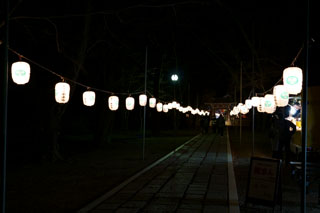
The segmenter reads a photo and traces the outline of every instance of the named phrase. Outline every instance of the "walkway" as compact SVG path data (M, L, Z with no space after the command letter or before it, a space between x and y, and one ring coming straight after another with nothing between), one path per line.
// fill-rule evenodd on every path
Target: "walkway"
M197 136L190 140L173 152L111 191L84 207L79 212L97 213L118 212L224 212L240 212L238 202L237 194L233 172L232 159L230 152L230 146L228 142L228 135L222 137L214 134L207 134Z

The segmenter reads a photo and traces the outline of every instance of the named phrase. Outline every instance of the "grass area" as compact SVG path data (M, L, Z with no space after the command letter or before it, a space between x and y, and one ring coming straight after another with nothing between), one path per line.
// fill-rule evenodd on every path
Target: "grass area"
M7 175L7 213L38 212L75 212L82 207L93 200L119 184L143 168L160 158L199 133L195 131L180 131L175 135L170 132L164 132L158 137L147 137L145 141L145 159L142 161L142 138L134 134L118 134L119 137L115 136L111 142L103 145L98 149L90 152L75 154L66 161L51 163L47 162L40 164L30 164L15 170L10 170Z

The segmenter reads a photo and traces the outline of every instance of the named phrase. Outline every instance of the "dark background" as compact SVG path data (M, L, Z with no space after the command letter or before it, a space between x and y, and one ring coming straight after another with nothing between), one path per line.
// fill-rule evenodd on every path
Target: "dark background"
M319 65L319 33L314 1L310 1L310 32L307 36L307 1L218 1L39 1L10 1L9 46L9 66L20 58L14 51L22 55L22 59L29 62L31 67L31 81L23 86L14 84L9 77L8 112L8 159L12 164L43 159L55 160L68 155L72 152L82 151L98 147L102 143L110 140L110 135L119 130L131 131L140 131L142 126L143 110L137 103L137 92L144 91L145 54L148 48L148 81L147 86L148 92L164 102L169 102L175 99L184 106L190 105L194 108L208 109L205 103L216 102L239 102L240 70L243 72L242 101L249 97L253 87L257 93L266 92L281 79L283 69L291 65L300 49L304 46L294 65L305 69L308 61L309 69L309 85L318 85L316 76ZM173 129L173 111L166 114L147 108L147 130L156 135L162 129ZM71 100L65 105L57 104L54 99L54 85L61 80L56 74L63 76L71 86ZM96 106L86 108L82 103L82 94L87 88L78 83L97 89ZM113 93L120 97L120 109L112 113L107 106L107 98ZM178 113L178 128L195 128L195 118L187 119ZM124 109L125 98L130 94L136 98L136 107L131 113ZM171 73L178 73L179 81L174 85L170 79ZM306 55L306 37L310 37L309 56ZM4 28L1 24L1 41ZM1 23L3 19L3 10L1 9Z

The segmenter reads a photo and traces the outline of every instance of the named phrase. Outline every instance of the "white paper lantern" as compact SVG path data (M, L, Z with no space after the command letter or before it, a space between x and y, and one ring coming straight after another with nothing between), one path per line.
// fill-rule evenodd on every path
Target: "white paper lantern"
M259 97L259 104L257 108L257 111L260 112L265 112L265 98L263 97Z
M233 110L234 114L238 114L240 111L240 109L236 106L234 106L232 112ZM220 114L219 115L220 117Z
M164 104L162 110L163 112L167 113L168 111L168 104Z
M177 107L177 103L178 102L174 101L172 103L172 108L176 108Z
M302 88L302 70L298 67L287 67L283 72L283 85L286 87L289 94L293 94L295 95L301 92Z
M149 107L151 108L155 108L156 104L156 98L152 97L150 98L149 99Z
M146 106L147 102L147 96L145 94L141 94L140 96L139 94L139 105L142 106Z
M159 102L158 104L157 102L156 108L158 112L161 112L163 107L163 104Z
M22 85L28 83L30 78L30 65L26 62L19 61L12 64L11 69L11 73L13 81L17 84Z
M242 114L246 114L250 111L249 110L246 106L247 105L241 105L239 109L240 113Z
M108 105L110 110L112 111L116 111L119 107L119 98L116 96L110 96L108 99Z
M275 112L276 108L275 99L274 95L270 94L266 94L268 95L265 95L264 100L264 104L265 112L271 114Z
M61 103L67 103L69 101L70 89L70 85L68 83L64 82L60 82L55 85L55 98L56 102Z
M260 103L260 98L256 96L255 96L251 98L252 102L252 106L254 107L258 107Z
M172 103L168 103L168 108L170 111L173 107L172 108Z
M126 100L126 109L129 110L133 110L134 108L135 103L135 99L132 97L127 97Z
M285 86L283 85L278 85L273 88L273 94L275 97L276 106L281 107L287 106L289 102L289 94Z
M249 109L253 108L252 107L252 100L250 99L246 99L245 102L246 107Z
M95 102L95 92L91 91L87 91L83 93L83 104L87 106L93 106Z

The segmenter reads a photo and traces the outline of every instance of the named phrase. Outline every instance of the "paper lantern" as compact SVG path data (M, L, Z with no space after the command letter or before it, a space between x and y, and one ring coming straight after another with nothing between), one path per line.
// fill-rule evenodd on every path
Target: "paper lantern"
M159 102L160 103L157 103L156 107L158 112L161 112L163 107L163 104Z
M234 114L238 114L240 111L238 107L236 106L234 106L232 112L233 110ZM220 114L219 115L220 117Z
M110 96L108 99L108 105L110 110L112 111L116 111L119 107L119 98L116 96Z
M22 85L28 83L30 78L30 65L26 62L20 61L12 64L11 69L11 73L13 81L17 84Z
M164 104L162 110L163 112L167 113L168 111L168 104Z
M251 98L252 102L252 106L254 107L258 107L260 103L260 98L256 96L255 96Z
M281 107L287 106L289 102L289 94L285 86L283 85L278 85L273 88L273 94L275 97L276 106Z
M287 67L283 72L283 85L286 87L289 94L293 94L295 95L301 92L302 88L302 70L298 67Z
M172 103L172 108L176 108L177 107L177 103L178 102L174 101Z
M246 105L241 105L239 109L240 113L242 114L246 114L250 111L249 110Z
M134 108L135 101L133 97L127 97L126 100L126 109L129 110L133 110Z
M257 108L258 112L265 112L265 98L263 97L259 97L259 104Z
M139 105L142 106L146 106L147 102L147 96L145 94L141 94L140 96L139 94Z
M275 112L276 108L275 98L274 95L270 94L266 94L268 95L265 95L264 100L264 104L265 112L271 114Z
M61 103L67 103L69 101L70 89L70 85L68 83L64 82L60 82L55 85L55 98L56 102Z
M151 108L155 108L156 104L156 98L152 97L153 98L149 98L149 107Z
M95 102L95 92L91 91L87 91L83 93L83 104L87 106L93 106Z
M246 99L245 102L245 106L249 109L253 108L252 107L252 100L250 99Z
M172 103L168 103L168 109L172 110L170 109L174 108L172 107Z

